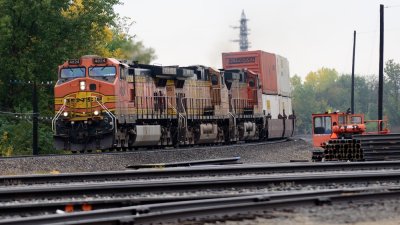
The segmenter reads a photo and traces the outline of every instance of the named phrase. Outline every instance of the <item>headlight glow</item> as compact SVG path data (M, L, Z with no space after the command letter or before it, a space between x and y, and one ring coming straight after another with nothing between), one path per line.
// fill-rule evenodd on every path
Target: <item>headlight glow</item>
M85 89L86 84L85 81L80 81L80 90L84 91Z
M97 110L95 110L94 113L95 116L98 116L99 115L99 111Z
M63 115L65 117L69 116L68 115L68 112L64 112Z

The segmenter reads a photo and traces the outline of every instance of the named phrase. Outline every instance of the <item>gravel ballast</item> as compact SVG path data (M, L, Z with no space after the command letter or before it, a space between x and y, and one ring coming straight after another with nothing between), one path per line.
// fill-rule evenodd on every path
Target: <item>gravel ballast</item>
M309 140L293 138L289 141L276 143L256 143L249 145L220 146L200 147L181 149L152 150L132 152L124 152L101 154L84 154L12 158L0 158L0 175L35 174L60 173L85 172L120 170L125 170L128 165L164 163L223 158L240 157L240 163L272 163L289 162L293 160L310 160L313 147ZM361 225L384 224L398 224L400 218L398 211L399 199L344 203L328 205L304 207L295 207L284 209L268 210L259 214L245 215L237 220L233 219L228 221L211 222L205 224L235 224L239 225L250 224L307 224L311 225L318 224L354 224ZM242 193L261 192L268 193L292 190L310 190L346 188L353 188L358 185L349 184L345 185L334 185L322 187L311 185L303 187L288 184L283 186L238 190ZM391 183L374 183L366 182L364 187L385 186L397 186L399 182ZM229 194L236 193L232 188Z
M400 220L400 216L398 213L398 209L400 202L399 198L390 200L386 199L384 200L361 201L346 203L342 203L330 205L303 207L297 207L284 209L280 209L271 211L267 211L260 215L251 215L246 218L235 220L221 221L214 223L204 223L207 225L213 225L217 224L222 225L265 225L269 224L290 225L295 225L299 224L308 225L340 225L344 224L359 225L398 225Z
M103 154L86 154L64 155L33 157L7 158L0 158L0 175L39 174L54 173L91 172L98 171L125 170L126 166L139 164L164 163L211 159L234 157L240 157L240 163L269 163L290 162L290 160L309 160L311 157L312 144L301 139L294 138L288 141L275 143L256 143L249 145L217 146L188 148L182 149L148 150L132 152L123 152Z

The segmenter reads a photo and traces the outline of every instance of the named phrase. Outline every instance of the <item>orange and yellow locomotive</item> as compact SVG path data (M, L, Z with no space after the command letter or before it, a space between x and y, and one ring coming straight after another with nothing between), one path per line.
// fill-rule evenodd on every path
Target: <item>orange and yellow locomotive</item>
M249 70L241 68L218 71L208 67L200 66L192 66L186 67L145 65L134 63L127 64L112 58L104 58L97 56L84 56L79 59L69 60L59 67L59 77L55 89L55 116L52 123L56 149L79 151L101 150L114 148L127 149L149 146L170 146L236 142L241 141L258 140L287 137L293 135L294 117L285 114L285 110L276 118L272 118L271 114L265 110L262 99L263 95L259 79L259 75Z

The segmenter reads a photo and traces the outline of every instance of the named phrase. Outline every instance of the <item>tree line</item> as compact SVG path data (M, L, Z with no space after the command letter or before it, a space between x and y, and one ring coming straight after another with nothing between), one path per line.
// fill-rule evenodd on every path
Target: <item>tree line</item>
M338 110L344 112L351 107L351 75L347 74L340 74L334 69L326 68L322 68L317 71L308 73L303 81L300 76L296 75L291 78L291 83L293 88L292 95L292 102L297 118L296 130L298 134L310 134L311 130L311 113L317 113L332 112ZM399 130L400 126L400 109L399 102L400 94L399 90L400 86L400 64L393 61L389 60L385 64L384 75L383 115L387 117L390 127L394 131ZM376 120L378 117L378 75L355 75L355 82L354 93L355 113L364 113L367 120Z
M39 147L41 153L53 153L51 125L49 120L54 114L54 106L53 88L57 78L57 66L61 64L68 59L78 58L83 55L97 55L122 59L133 59L147 64L156 57L153 49L145 47L142 42L136 41L128 32L132 22L129 18L121 18L114 10L114 6L121 4L119 0L0 0L0 121L0 155L32 154L32 84L34 80L38 84L39 106Z

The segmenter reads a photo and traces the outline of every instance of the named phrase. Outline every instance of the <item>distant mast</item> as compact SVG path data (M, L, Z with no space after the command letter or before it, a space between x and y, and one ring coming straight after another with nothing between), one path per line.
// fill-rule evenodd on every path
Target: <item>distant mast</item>
M239 40L233 40L233 42L239 42L240 51L248 51L249 45L250 44L248 40L249 30L247 27L247 22L248 20L245 14L243 9L242 12L240 22L240 26L233 26L232 28L236 29L240 29Z

